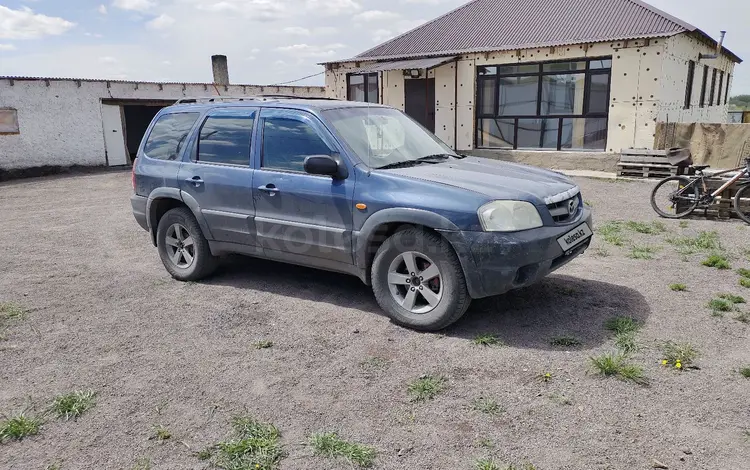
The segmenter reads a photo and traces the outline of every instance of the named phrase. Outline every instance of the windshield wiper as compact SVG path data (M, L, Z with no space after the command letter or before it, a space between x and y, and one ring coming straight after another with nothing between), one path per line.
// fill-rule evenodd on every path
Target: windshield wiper
M395 168L408 167L424 163L426 163L418 160L404 160L406 161L401 161L387 164L382 166L377 167L374 169L391 169Z
M451 158L456 156L449 154L434 154L421 157L416 159L397 162L392 163L382 166L375 168L378 169L389 169L394 168L407 167L419 164L426 164L424 163L433 164L440 163Z

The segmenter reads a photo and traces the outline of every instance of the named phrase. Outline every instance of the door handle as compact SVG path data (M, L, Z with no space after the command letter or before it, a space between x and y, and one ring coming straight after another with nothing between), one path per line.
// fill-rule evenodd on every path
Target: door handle
M267 192L269 196L273 196L280 191L274 184L270 183L269 184L262 186L258 187L259 190Z
M191 178L189 178L185 180L187 182L192 184L196 187L197 187L204 183L204 182L200 176L194 176Z

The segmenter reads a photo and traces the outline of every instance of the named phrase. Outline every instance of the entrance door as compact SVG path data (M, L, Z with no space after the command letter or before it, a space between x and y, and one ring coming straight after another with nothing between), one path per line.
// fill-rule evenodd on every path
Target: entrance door
M121 107L118 105L102 104L102 114L105 148L108 165L112 166L127 165L129 162L125 142L123 123L121 112Z
M433 77L429 79L405 79L405 112L433 133L435 129L435 81Z

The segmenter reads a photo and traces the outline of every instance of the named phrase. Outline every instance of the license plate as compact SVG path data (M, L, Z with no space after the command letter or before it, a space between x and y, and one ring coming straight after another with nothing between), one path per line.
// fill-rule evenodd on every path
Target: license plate
M558 243L564 252L568 251L592 236L592 232L587 223L583 223L557 239Z

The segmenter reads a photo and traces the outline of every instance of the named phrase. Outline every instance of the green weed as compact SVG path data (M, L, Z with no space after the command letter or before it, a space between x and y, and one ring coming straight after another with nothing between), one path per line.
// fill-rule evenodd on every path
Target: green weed
M157 425L154 429L154 433L151 439L155 439L159 441L169 440L172 436L171 432L168 429L161 425Z
M724 293L717 296L720 298L726 300L735 304L742 303L746 303L746 300L741 296L736 295L729 293Z
M572 336L557 336L550 339L550 344L554 346L567 347L574 347L582 345L582 342L578 339Z
M669 287L672 291L679 292L687 291L687 287L685 284L679 283L674 283L676 284L671 284Z
M365 370L370 371L377 371L386 369L390 365L390 361L384 358L374 356L366 359L360 362L360 367Z
M481 346L504 346L503 342L500 340L498 336L491 334L482 334L476 336L472 341L473 344Z
M625 224L626 228L639 233L652 235L666 232L666 227L663 223L658 221L654 221L650 223L646 223L634 221L627 221Z
M722 270L731 269L731 266L726 256L722 254L715 253L708 256L705 260L701 262L702 265L708 267L713 267L717 269Z
M26 437L38 434L42 423L41 417L33 416L29 416L22 412L0 423L0 443L1 443L7 440L21 440Z
M76 419L95 405L96 392L92 390L84 390L73 392L55 397L51 409L58 418L64 418L65 420Z
M257 349L265 349L270 348L272 347L274 343L272 341L268 340L263 340L253 343L253 346Z
M744 367L739 370L740 375L741 375L745 378L749 378L750 380L750 366L746 367Z
M743 277L739 279L739 285L745 288L750 288L750 278Z
M625 332L619 333L615 335L615 344L618 348L621 351L625 354L629 354L636 351L638 349L635 332L631 331L632 332Z
M627 239L623 236L623 225L621 221L609 221L601 224L597 230L607 244L608 243L617 246L622 246Z
M260 422L249 416L236 416L231 420L233 435L231 439L217 443L213 457L215 466L229 470L255 469L260 470L272 470L277 468L281 460L286 454L280 441L281 433L274 425Z
M374 448L364 445L355 443L351 443L338 437L337 433L321 433L310 436L310 444L313 448L316 455L333 458L338 457L346 459L350 464L363 468L371 467L377 454Z
M491 415L495 415L505 411L494 399L481 397L473 400L471 404L471 408L476 411Z
M421 402L431 400L445 389L448 381L442 376L425 375L411 382L406 390L412 402Z
M687 228L689 224L688 221L682 220L683 221L679 221L679 227L685 229L683 228Z
M634 364L627 363L626 356L621 353L615 354L607 353L597 357L590 357L591 365L594 371L606 377L614 376L624 380L628 380L638 384L647 384L648 380L645 376L641 367Z
M734 317L736 318L735 319L743 323L750 323L750 316L747 312L743 312Z
M733 303L725 299L719 298L715 298L710 300L707 306L713 311L715 316L721 316L722 313L731 311L735 308Z
M680 368L690 366L698 356L699 352L690 343L684 342L670 342L665 343L662 348L665 363L665 365L676 366L680 363Z
M739 275L745 278L750 278L750 269L742 268L740 268L735 271L739 274Z
M131 467L131 470L151 470L152 467L150 458L146 457L142 457L137 460L136 461L133 467Z
M605 328L617 334L629 333L633 333L639 330L641 326L639 322L632 317L622 316L617 316L606 320L604 324Z
M722 248L718 233L714 231L710 232L701 231L696 237L670 237L666 239L667 242L673 245L677 248L679 253L686 254L691 254L699 252L708 252L714 250L721 250Z
M631 247L631 251L627 256L632 259L649 260L653 259L653 255L658 251L658 247L654 247L646 245L635 245Z
M594 254L597 256L602 257L606 257L610 256L610 252L604 248L598 247L596 249L595 247Z
M501 470L500 464L497 463L494 459L490 458L482 458L476 460L474 464L474 470Z

